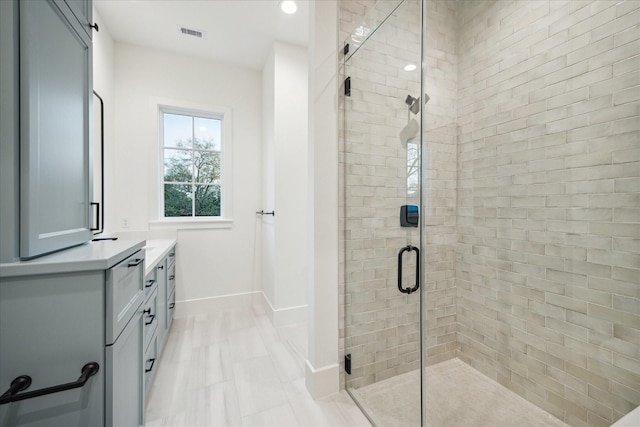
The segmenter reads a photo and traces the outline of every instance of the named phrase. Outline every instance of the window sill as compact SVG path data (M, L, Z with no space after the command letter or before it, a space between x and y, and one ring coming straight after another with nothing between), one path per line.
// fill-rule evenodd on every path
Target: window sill
M176 229L177 230L202 229L231 229L233 224L233 219L187 219L177 218L175 219L166 219L149 221L149 226L150 230Z

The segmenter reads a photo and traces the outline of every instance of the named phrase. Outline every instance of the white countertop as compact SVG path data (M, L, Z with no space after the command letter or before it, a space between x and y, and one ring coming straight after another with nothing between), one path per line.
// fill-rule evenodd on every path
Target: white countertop
M176 244L176 239L152 239L146 241L146 246L144 246L145 252L145 275L148 275L157 265L170 251Z
M74 247L26 261L21 261L0 264L0 278L9 277L84 271L109 269L125 258L140 250L145 244L144 240L119 240L113 241L109 240L90 242Z

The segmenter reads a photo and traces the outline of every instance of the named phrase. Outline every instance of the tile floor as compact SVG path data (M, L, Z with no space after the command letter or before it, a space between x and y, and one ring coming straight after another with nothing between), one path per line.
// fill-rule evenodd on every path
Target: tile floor
M499 384L493 381L457 358L425 368L425 382L426 410L425 423L426 427L480 426L503 427L569 427L563 422ZM411 427L420 425L419 400L412 396L420 396L419 371L415 370L362 388L353 392L355 397L364 407L369 408L371 417L378 426L393 427Z
M306 390L304 383L304 362L306 358L306 326L300 325L275 329L264 314L248 310L212 314L190 318L175 319L162 355L147 400L145 427L259 426L367 426L371 425L345 391L326 398L313 400Z
M247 310L211 314L194 317L175 319L166 344L148 397L145 418L145 427L264 426L371 427L370 423L345 391L316 401L311 398L304 385L304 367L307 335L305 325L274 328L264 313ZM430 427L464 426L482 426L505 427L520 426L535 427L540 426L567 427L564 423L500 385L492 381L458 359L454 359L430 367L425 371L427 404L426 425ZM365 407L370 408L372 418L379 427L419 427L419 371L414 371L353 391L354 396Z

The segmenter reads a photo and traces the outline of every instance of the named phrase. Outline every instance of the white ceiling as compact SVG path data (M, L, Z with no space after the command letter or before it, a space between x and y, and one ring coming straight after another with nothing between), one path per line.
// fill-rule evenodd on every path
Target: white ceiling
M279 0L94 0L94 4L103 22L97 23L107 27L114 40L144 46L175 52L185 55L198 56L221 62L261 69L274 41L280 41L302 46L306 46L308 42L308 0L297 0L299 8L295 15L286 15L279 9ZM180 25L205 32L205 39L182 35L179 29Z

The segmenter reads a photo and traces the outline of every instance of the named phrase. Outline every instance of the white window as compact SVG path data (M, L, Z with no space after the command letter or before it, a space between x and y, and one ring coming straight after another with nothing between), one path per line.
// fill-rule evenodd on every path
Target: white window
M225 113L196 111L162 106L160 110L162 164L161 219L186 219L190 218L209 219L225 218L225 207L226 195L230 189L226 187L225 172L225 159L230 143L225 137Z

